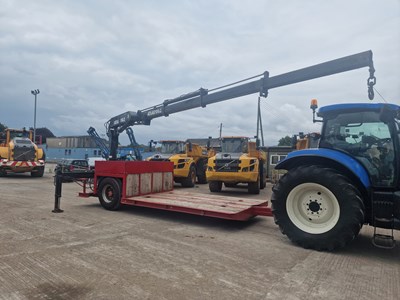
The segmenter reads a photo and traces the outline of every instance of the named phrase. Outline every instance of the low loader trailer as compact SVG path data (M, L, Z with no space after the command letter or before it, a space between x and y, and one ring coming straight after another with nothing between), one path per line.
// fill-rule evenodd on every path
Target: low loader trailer
M204 216L233 220L245 221L257 216L273 216L267 200L250 199L216 195L208 195L189 192L174 191L173 170L173 162L141 161L96 161L94 171L74 173L63 173L60 169L55 176L55 202L53 212L58 213L63 212L60 205L62 182L69 182L73 179L82 183L83 191L79 193L79 197L98 197L101 205L108 210L117 210L123 205L128 205L146 207Z

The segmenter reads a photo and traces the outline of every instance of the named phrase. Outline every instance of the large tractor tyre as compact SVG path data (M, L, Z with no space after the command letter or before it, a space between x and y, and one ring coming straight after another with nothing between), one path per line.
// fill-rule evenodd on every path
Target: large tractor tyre
M259 194L260 192L260 177L259 175L256 182L249 182L248 185L248 193L251 194Z
M287 235L291 241L305 248L330 251L344 247L357 236L364 222L364 205L359 192L349 179L333 170L319 166L301 166L287 172L273 188L273 193L271 199L275 223L279 226L282 233Z
M104 178L99 184L98 189L98 193L99 201L103 208L107 210L117 210L120 208L121 204L121 185L119 180L118 179L107 177L109 178Z
M31 172L31 177L43 177L44 173L44 167L37 167L39 168L35 168L37 169Z
M199 184L205 184L207 183L206 172L206 164L205 162L200 160L197 165L197 179Z
M209 190L212 192L221 192L222 186L222 182L220 181L209 181Z
M7 175L7 171L4 169L0 169L0 177L6 177Z
M181 181L181 185L184 187L194 187L196 182L196 169L194 165L191 165L190 167L188 176Z

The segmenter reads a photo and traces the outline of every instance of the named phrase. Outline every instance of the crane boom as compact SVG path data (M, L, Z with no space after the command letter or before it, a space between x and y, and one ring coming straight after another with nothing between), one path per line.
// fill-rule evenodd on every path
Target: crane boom
M106 124L107 129L107 133L110 139L110 152L112 159L116 159L116 153L118 145L118 137L120 133L130 126L137 125L149 125L152 119L199 107L206 107L207 105L252 94L258 93L263 97L267 97L269 89L275 88L309 80L365 67L369 67L370 76L369 80L373 79L373 82L368 81L369 87L369 96L371 100L373 97L372 85L375 84L374 69L371 50L367 51L333 60L308 67L271 77L267 71L260 75L254 77L262 77L258 79L237 85L233 84L216 89L210 90L202 88L196 91L171 99L166 100L162 103L136 112L129 111L111 118Z

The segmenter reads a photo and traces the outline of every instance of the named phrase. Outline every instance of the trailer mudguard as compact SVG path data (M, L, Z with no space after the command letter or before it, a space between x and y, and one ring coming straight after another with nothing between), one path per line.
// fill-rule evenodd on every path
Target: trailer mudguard
M315 162L317 158L327 159L343 166L356 176L367 189L371 186L371 182L367 171L363 165L358 161L352 157L342 152L334 150L322 148L316 149L307 149L290 152L285 159L279 162L275 167L275 169L281 169L288 170L296 166L300 166L299 161L307 161L308 165L310 161L306 158L311 158Z

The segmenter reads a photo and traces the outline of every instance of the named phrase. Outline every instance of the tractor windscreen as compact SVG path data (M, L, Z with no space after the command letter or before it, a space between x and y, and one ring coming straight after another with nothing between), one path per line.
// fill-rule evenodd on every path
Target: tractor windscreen
M339 150L347 153L361 162L367 169L374 184L380 186L391 186L394 182L394 162L395 156L393 140L390 131L390 122L383 121L380 117L379 112L371 111L363 112L341 113L326 121L324 126L320 144L320 148L329 148Z

